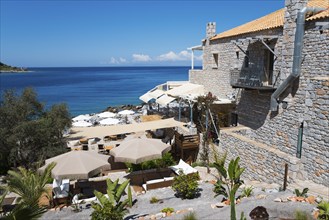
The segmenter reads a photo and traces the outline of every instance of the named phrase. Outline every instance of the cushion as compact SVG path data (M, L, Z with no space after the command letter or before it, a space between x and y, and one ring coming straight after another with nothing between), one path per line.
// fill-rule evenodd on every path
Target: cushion
M53 188L59 187L62 183L62 180L60 179L53 179Z
M165 180L163 179L157 179L153 180L150 180L145 183L148 184L163 182Z
M173 180L175 178L173 177L164 177L164 181Z
M181 159L180 160L177 166L172 166L170 167L178 176L180 173L180 169L185 175L189 174L199 172L194 168L190 166L190 165L186 163Z

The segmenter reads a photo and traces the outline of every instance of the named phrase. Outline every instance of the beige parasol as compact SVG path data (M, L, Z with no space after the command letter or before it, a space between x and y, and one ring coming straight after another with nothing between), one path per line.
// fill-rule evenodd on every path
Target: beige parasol
M66 153L65 153L49 159L47 159L44 166L40 168L40 172L44 170L46 166L52 162L56 162L56 165L52 171L52 176L57 179L61 178L62 179L66 178L71 179L86 179L95 175L101 172L101 169L107 170L111 168L111 167L108 161L109 156L103 155L96 152L88 151L71 151Z
M171 148L171 146L164 143L159 139L154 139L139 137L128 140L123 141L119 146L111 150L110 153L114 158L114 162L128 162L136 164L149 160L161 158L164 153L168 152Z

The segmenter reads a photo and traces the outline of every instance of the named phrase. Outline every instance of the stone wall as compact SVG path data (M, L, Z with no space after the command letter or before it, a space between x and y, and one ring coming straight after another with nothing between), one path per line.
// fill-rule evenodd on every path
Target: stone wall
M252 34L244 35L211 41L207 40L204 44L203 59L203 70L189 70L189 81L192 83L204 85L206 89L215 95L220 98L225 98L238 92L230 86L230 71L236 69L239 71L247 71L251 74L260 76L259 75L263 74L264 54L266 47L256 40L247 41L239 44L242 50L249 51L250 63L249 67L245 69L244 64L245 54L236 46L230 40L237 40L249 37L255 37L261 35L282 35L282 28L276 28L278 29L266 30ZM274 64L274 72L277 74L272 78L276 79L275 82L279 83L280 71L280 58L277 58ZM282 36L277 40L271 41L269 45L274 48L275 51L280 51L281 44L280 44ZM218 59L216 63L214 54L218 54Z
M239 123L252 129L244 134L239 134L239 138L234 134L223 134L221 138L222 148L227 149L232 157L240 155L247 166L252 170L245 173L250 178L263 178L268 175L270 181L281 181L283 169L282 164L286 162L291 163L292 179L308 179L324 185L329 186L329 140L328 129L329 96L328 85L329 67L328 63L329 57L329 30L318 31L315 27L315 22L325 21L321 20L306 22L303 51L302 52L303 60L301 68L301 75L280 99L288 103L285 109L281 104L278 112L271 112L269 106L271 93L265 93L255 90L240 89L236 110L239 116ZM304 5L305 1L286 0L286 9L284 30L279 28L236 37L220 39L212 42L206 42L204 51L203 72L190 71L190 82L202 84L210 91L219 97L226 98L227 93L234 92L229 83L229 70L237 68L243 71L243 53L230 41L254 36L279 34L279 38L273 47L278 56L274 64L274 69L277 73L277 86L292 72L293 50L296 12ZM240 45L243 50L250 50L251 68L256 72L261 72L263 60L262 56L263 46L255 42L248 42ZM301 160L296 157L299 127L304 124L303 148ZM214 66L214 52L219 54L218 66ZM253 154L258 155L262 159L254 159ZM271 168L272 160L275 165ZM241 56L237 57L237 50ZM259 145L267 147L259 148Z
M204 77L205 75L204 71L193 70L189 70L189 79L191 83L195 83L197 84L204 85L206 91L210 91L214 95L219 98L226 98L227 100L227 95L231 95L234 91L230 85L230 78L228 74L222 74L217 70L208 70L206 74L207 74L207 77Z
M270 183L275 183L283 185L284 174L285 170L285 165L287 162L289 171L288 174L288 183L290 182L298 176L304 176L303 166L297 158L264 144L252 140L246 137L242 133L248 133L249 130L242 130L238 131L234 131L226 130L221 132L221 137L219 147L219 152L228 152L228 160L239 156L241 160L241 166L246 168L242 178L246 179L262 181Z
M256 94L249 91L244 91L245 101L240 101L237 107L238 111L243 115L243 112L248 112L248 116L252 117L252 112L256 113L260 111L261 118L264 118L263 124L250 132L249 137L254 140L271 146L281 151L290 155L296 155L298 138L298 130L302 123L304 124L303 148L301 161L303 162L305 172L303 178L312 180L312 181L329 186L328 175L329 177L329 160L328 154L323 153L329 151L328 138L328 110L329 106L328 95L328 87L325 78L315 80L314 77L329 77L329 67L327 61L329 57L329 40L328 29L321 32L314 29L314 22L308 23L306 32L304 38L304 47L303 51L304 59L301 69L301 75L298 81L284 100L288 103L287 109L280 108L277 113L272 113L268 111L265 117L266 110L249 104L248 99L261 100L267 104L270 98L263 95L254 96ZM241 117L241 123L250 126L250 121L249 123ZM260 120L260 117L254 117L254 121Z
M325 185L329 187L329 125L329 76L325 77L320 77L312 78L307 80L308 85L306 89L304 111L304 129L302 159L304 162L304 167L308 174L308 178L319 183L325 183Z

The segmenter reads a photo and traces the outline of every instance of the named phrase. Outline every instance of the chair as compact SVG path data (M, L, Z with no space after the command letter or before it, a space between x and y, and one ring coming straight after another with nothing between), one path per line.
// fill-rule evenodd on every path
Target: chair
M76 189L77 187L82 195L82 198L89 198L94 196L94 192L93 194L94 188L93 190L92 183L87 179L81 179L76 182Z
M89 150L89 148L87 144L83 144L85 145L82 145L82 150L87 151Z
M181 171L186 175L188 175L194 173L198 173L198 170L197 170L189 165L190 164L185 163L181 158L178 164L178 165L173 166L169 167L178 175L180 175L180 171Z
M55 205L57 205L64 202L65 203L67 204L69 196L69 194L70 184L69 179L65 179L61 180L54 179L53 182L53 191L52 189L53 196L53 200Z
M105 153L106 152L104 148L104 144L98 144L98 152L101 153Z

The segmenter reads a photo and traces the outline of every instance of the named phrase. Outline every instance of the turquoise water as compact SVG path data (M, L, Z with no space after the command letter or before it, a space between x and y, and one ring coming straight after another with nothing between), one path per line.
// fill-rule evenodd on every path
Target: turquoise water
M70 112L73 116L81 114L100 112L109 106L116 106L124 104L140 104L139 96L140 96L157 85L170 81L184 81L188 80L188 72L191 67L82 67L76 68L28 68L32 72L24 73L0 73L0 89L1 94L8 89L14 89L19 92L26 87L33 87L38 94L39 101L45 102L46 108L56 103L67 103Z

